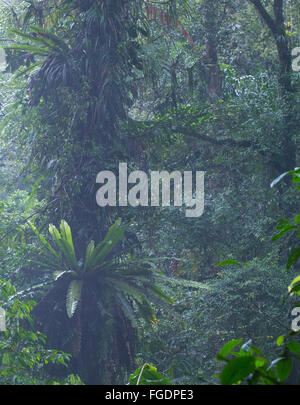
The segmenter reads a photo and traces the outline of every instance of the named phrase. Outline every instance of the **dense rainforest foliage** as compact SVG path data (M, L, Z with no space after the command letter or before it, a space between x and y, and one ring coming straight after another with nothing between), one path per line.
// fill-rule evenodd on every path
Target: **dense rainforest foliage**
M59 384L63 385L100 384L300 384L300 345L297 321L300 290L299 242L300 234L299 184L300 180L298 136L300 129L300 0L171 0L163 1L125 0L0 0L0 9L0 259L0 384ZM200 216L188 217L184 205L177 204L173 186L169 203L149 205L147 192L143 203L141 186L131 206L117 193L119 204L100 206L97 196L100 188L98 173L113 172L117 183L123 179L119 164L125 164L131 177L142 183L141 172L150 176L154 172L200 172L204 180L203 211ZM102 198L111 198L107 189Z

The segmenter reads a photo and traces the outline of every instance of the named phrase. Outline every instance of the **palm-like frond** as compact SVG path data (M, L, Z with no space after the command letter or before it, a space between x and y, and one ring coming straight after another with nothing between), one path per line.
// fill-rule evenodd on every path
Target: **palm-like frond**
M31 76L30 85L31 103L34 104L38 103L42 95L46 95L55 89L60 85L65 86L70 83L76 83L80 61L74 55L73 51L66 40L61 38L49 30L39 26L30 26L31 33L26 33L17 29L11 30L11 33L15 34L21 39L26 40L26 43L18 43L4 47L8 51L23 55L25 59L31 58L35 61L34 66L40 65L39 71ZM19 74L23 74L28 73L31 69L31 65L29 68L21 71ZM34 89L37 94L31 94Z
M8 46L7 45L6 49L11 49L24 50L36 54L44 55L50 54L61 53L65 54L69 51L69 47L66 42L50 31L38 26L30 26L32 32L34 33L29 34L17 29L10 30L10 32L15 34L18 36L27 40L27 44L19 44ZM40 44L38 46L33 44Z
M151 322L156 323L155 312L150 302L173 304L174 300L161 289L162 284L178 285L200 289L208 289L206 285L198 282L167 277L156 269L154 264L148 260L139 259L126 255L114 254L114 249L122 240L129 225L123 226L118 219L109 229L103 241L96 245L93 240L87 245L84 266L79 265L76 255L70 227L63 219L60 225L60 231L53 225L49 224L49 231L56 245L56 249L39 233L33 224L30 225L40 241L50 254L54 262L49 267L49 258L44 264L50 269L56 268L53 279L57 281L64 277L70 277L71 281L68 287L66 305L67 313L70 318L74 315L79 302L85 285L92 289L97 295L97 289L105 288L114 301L118 304L121 310L133 326L137 323L139 317ZM103 298L99 296L99 304Z
M82 281L80 280L72 280L69 285L66 298L66 306L67 314L69 318L72 318L80 301L81 297L82 285Z
M75 271L79 271L79 267L77 261L70 228L65 221L61 221L60 228L60 233L54 225L50 224L49 227L49 231L51 235L55 241L62 255L63 260L67 267Z
M71 318L75 312L80 299L83 286L91 280L94 288L98 285L110 288L111 294L119 304L126 317L129 312L129 308L132 308L130 322L132 322L134 312L132 304L138 309L139 315L148 321L156 322L155 312L148 298L153 294L160 299L168 303L173 303L173 299L163 292L155 283L156 273L146 260L139 260L126 255L120 256L113 253L114 249L123 238L129 224L125 226L121 224L121 220L117 220L109 229L104 239L95 247L94 240L88 244L83 268L78 263L73 242L71 230L66 221L62 220L60 224L60 232L53 224L49 224L49 231L56 245L56 249L38 232L35 225L30 225L42 244L46 248L53 260L49 267L49 259L45 260L45 266L50 269L57 268L54 272L54 281L60 280L64 276L73 278L68 288L66 306L68 316Z
M129 225L121 227L121 220L117 220L110 228L107 233L103 241L90 253L90 257L88 262L89 266L85 268L88 271L92 271L96 269L103 261L109 254L113 249L123 238L126 230Z

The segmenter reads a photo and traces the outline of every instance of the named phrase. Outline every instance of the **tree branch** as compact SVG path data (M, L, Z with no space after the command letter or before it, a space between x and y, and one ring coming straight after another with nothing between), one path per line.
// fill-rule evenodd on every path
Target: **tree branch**
M178 130L186 135L208 142L215 145L226 146L232 146L243 147L247 148L253 145L250 141L242 140L241 141L235 140L231 138L218 139L212 138L206 135L198 133L199 132L194 131L191 129L186 129L182 128Z
M266 23L274 35L276 35L278 31L277 30L277 26L275 21L270 15L267 11L262 4L260 0L249 0L256 8L259 13ZM274 4L274 8L275 10L275 6L276 0ZM281 2L283 1L281 0L280 0Z
M284 27L283 9L283 0L274 0L273 7L274 12L277 29L282 27L283 25ZM279 24L279 28L277 25L277 24Z

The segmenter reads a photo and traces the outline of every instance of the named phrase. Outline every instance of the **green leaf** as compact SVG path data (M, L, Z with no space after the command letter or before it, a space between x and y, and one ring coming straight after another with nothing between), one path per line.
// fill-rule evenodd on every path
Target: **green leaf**
M85 260L84 268L87 269L89 268L91 260L92 260L93 254L95 248L95 244L93 240L91 240L89 244L87 246Z
M30 45L22 44L15 44L17 45L8 46L4 47L4 49L13 50L30 53L34 55L35 54L42 55L46 55L51 54L51 50L44 48Z
M296 341L293 341L289 342L286 346L288 347L289 351L296 354L300 352L300 343L299 343Z
M284 336L280 336L276 339L278 340L276 341L278 346L279 346L284 342L285 338Z
M217 358L220 359L227 357L227 356L232 350L234 348L238 345L244 341L241 339L235 339L226 343L222 348L218 354Z
M125 226L121 227L121 220L119 219L110 227L103 241L95 248L92 256L90 261L90 265L89 270L91 271L96 269L99 265L118 243L123 239L125 232L128 228L129 224Z
M28 223L33 231L38 237L41 242L57 259L59 256L55 250L54 250L50 244L44 237L44 236L39 233L37 229L34 225L34 224L28 221Z
M61 39L57 36L48 30L45 29L39 26L30 26L31 30L35 32L41 37L47 38L47 39L51 41L49 44L50 45L52 44L57 46L59 50L63 51L66 53L67 53L69 49L67 44Z
M291 283L290 282L289 289L293 289L292 288L294 285L295 284L300 281L300 275L296 277L295 277Z
M72 280L68 288L66 300L66 306L67 314L69 318L72 318L75 312L81 297L82 284L82 280Z
M159 373L156 368L147 363L141 367L137 369L134 373L130 375L129 380L129 385L172 385L172 381L168 378Z
M291 372L292 368L292 358L290 357L279 360L276 364L276 370L278 377L279 381L283 381L287 379Z
M61 238L62 236L61 241L64 245L66 249L67 253L68 259L72 264L74 268L78 267L77 259L76 258L75 251L73 243L71 230L69 225L68 225L66 221L62 220L60 224Z
M291 294L296 293L298 295L300 295L300 283L295 284L291 289L290 287L288 288L289 292L289 294L293 295Z
M61 221L60 230L61 228L61 234L53 224L49 224L49 231L51 235L55 241L63 255L63 257L67 265L77 271L79 267L76 258L73 244L72 239L70 227L68 225L65 221Z
M255 358L252 356L243 356L230 361L227 364L222 371L220 376L222 385L231 385L236 384L244 380L250 374L255 370Z
M264 366L267 362L267 359L266 359L262 357L255 357L255 368L259 368Z
M287 225L283 226L285 227L277 227L278 230L281 229L281 232L280 232L273 237L272 240L273 241L275 241L279 239L289 231L293 229L294 229L298 228L294 225L291 224Z
M169 296L157 286L156 285L152 285L149 289L155 294L159 297L166 301L167 302L171 304L174 304L174 300L173 298Z
M141 315L146 321L151 322L156 322L156 317L153 309L151 305L144 295L144 293L134 286L121 280L110 279L110 281L116 289L124 294L127 294L130 298L130 299L134 300L139 309Z
M295 183L299 183L300 181L300 176L298 174L294 174L293 177L293 181L294 185Z
M121 280L111 279L110 281L116 289L118 289L120 292L125 293L133 299L138 303L142 304L144 299L143 293L141 292L135 287Z
M59 232L56 227L52 224L49 224L49 232L55 241L58 242L61 238L61 236Z
M123 296L120 292L117 292L116 295L118 298L123 312L130 322L132 326L132 327L136 329L138 326L138 320L134 310L128 301Z
M300 256L300 246L298 247L292 251L293 252L289 255L286 266L286 269L289 270L293 264L297 262Z

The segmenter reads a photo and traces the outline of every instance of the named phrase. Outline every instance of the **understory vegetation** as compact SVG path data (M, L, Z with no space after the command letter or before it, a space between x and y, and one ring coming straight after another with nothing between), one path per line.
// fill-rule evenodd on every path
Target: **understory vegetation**
M275 385L300 383L300 344L297 321L300 311L300 208L300 171L299 167L300 95L300 0L171 0L154 2L139 0L0 0L0 166L0 385L70 385L133 384ZM121 204L99 206L96 196L100 186L96 180L99 172L113 172L119 186L119 163L127 163L128 174L160 172L204 172L204 212L198 217L186 217L186 206L175 204L175 190L171 187L170 203L156 206ZM121 200L121 191L117 188L116 201ZM135 199L142 200L141 188Z

